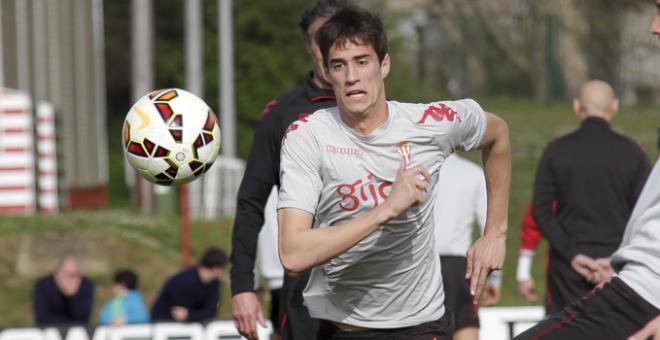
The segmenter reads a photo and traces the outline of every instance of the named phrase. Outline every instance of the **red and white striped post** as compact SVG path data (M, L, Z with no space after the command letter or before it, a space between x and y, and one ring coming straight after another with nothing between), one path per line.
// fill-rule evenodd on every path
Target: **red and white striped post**
M33 213L36 207L35 193L33 138L31 102L28 95L19 91L0 88L0 213L6 214Z

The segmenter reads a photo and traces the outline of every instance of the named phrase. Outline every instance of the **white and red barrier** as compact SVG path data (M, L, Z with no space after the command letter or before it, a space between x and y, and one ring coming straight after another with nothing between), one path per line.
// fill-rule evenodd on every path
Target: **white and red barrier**
M55 112L52 104L42 101L37 104L37 143L38 165L38 174L39 194L38 192L39 207L42 212L57 212L59 207L58 202L58 183L56 143L55 122Z
M32 117L30 96L22 92L6 89L0 89L0 213L31 213L35 211L35 187Z
M58 196L58 183L55 122L55 111L52 105L46 102L39 102L36 107L37 122L33 121L32 102L28 94L11 89L1 88L0 93L0 214L7 213L11 214L32 213L36 211L37 203L42 212L57 212L59 207ZM39 192L35 195L35 186L38 182ZM36 123L36 139L34 135L34 127ZM37 151L36 158L34 148L35 142ZM35 163L39 165L35 172Z

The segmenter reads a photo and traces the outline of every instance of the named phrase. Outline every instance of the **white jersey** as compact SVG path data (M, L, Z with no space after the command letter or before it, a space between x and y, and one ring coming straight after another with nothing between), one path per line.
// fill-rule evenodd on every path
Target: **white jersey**
M269 290L280 289L283 285L284 271L279 260L278 247L277 208L277 201L278 193L277 186L274 185L264 208L264 223L258 237L259 267L262 277L267 280Z
M473 227L476 221L482 233L484 229L487 210L487 198L485 177L481 167L457 155L452 155L445 160L441 168L436 191L436 204L434 210L436 244L440 255L465 256L472 243L472 235Z
M342 224L382 203L388 197L402 157L409 166L422 165L433 175L429 193L434 193L439 170L443 160L456 149L471 150L480 144L486 129L486 115L476 101L468 100L422 104L412 104L388 101L388 121L368 135L360 135L342 122L337 107L322 110L291 125L283 142L280 172L279 208L298 208L314 215L314 229ZM412 207L400 216L385 224L344 253L313 269L304 294L305 303L312 317L340 322L362 327L383 329L405 327L439 319L444 314L442 282L439 260L434 244L432 211L434 195L430 195L424 202Z
M660 309L660 161L658 161L650 175L637 201L625 230L621 246L614 254L611 261L614 268L622 268L618 276L636 292L655 307Z
M439 173L434 210L435 234L436 246L440 256L460 256L465 257L472 243L473 228L476 222L482 235L484 231L487 212L487 191L484 173L480 166L453 153L445 160ZM488 276L488 280L494 287L500 287L502 278L501 270L495 270Z

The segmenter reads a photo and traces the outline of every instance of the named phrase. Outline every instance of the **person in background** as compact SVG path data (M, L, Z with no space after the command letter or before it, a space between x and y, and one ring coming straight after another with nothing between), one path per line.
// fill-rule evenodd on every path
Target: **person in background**
M610 267L598 269L600 281L597 289L578 300L557 314L553 314L515 338L520 340L529 339L561 340L584 339L616 339L643 340L651 337L655 340L660 339L660 266L660 160L657 161L642 190L626 225L622 242L611 258ZM660 0L655 0L656 11L649 30L660 38Z
M33 307L36 326L76 324L88 324L93 305L94 287L92 280L82 276L80 269L80 263L77 257L71 255L65 257L59 261L53 273L38 280L34 288Z
M580 127L575 131L556 139L547 146L538 165L534 187L532 215L551 246L547 272L546 314L551 314L561 310L593 289L600 280L597 268L604 265L620 243L626 223L650 170L650 162L638 143L616 132L611 128L610 123L618 111L618 101L611 86L604 81L592 80L582 86L578 95L573 101L573 110L581 120ZM556 200L556 214L552 209Z
M128 324L141 323L145 323L149 321L149 313L144 303L142 293L137 289L138 283L138 277L133 271L126 269L115 271L113 279L112 290L113 297L103 307L100 312L99 321L100 325L113 325L118 326Z
M283 136L291 123L320 109L336 105L335 96L324 74L322 58L314 38L316 32L321 25L339 9L347 5L349 0L320 0L303 13L299 27L305 42L306 50L311 59L312 69L299 85L268 103L264 109L258 126L254 134L254 139L237 198L236 215L232 234L231 267L232 314L235 325L241 334L249 339L257 338L256 326L257 322L264 325L265 321L261 304L255 294L254 271L259 233L264 221L264 207L273 186L279 186L280 152ZM318 321L310 318L307 309L303 304L302 293L309 276L309 272L296 277L285 275L282 290L282 319L274 326L280 329L284 340L308 340L315 336L319 326Z
M220 279L224 274L227 258L225 252L217 248L209 248L205 252L197 265L185 269L168 279L157 298L152 308L151 315L152 321L174 321L185 322L202 321L214 319L219 308Z
M463 340L478 339L479 333L479 325L478 304L473 303L468 280L465 280L466 254L472 242L473 227L477 224L482 234L485 225L487 205L487 194L486 183L483 171L480 166L453 153L444 162L440 171L436 188L436 202L434 208L435 236L436 245L440 255L443 283L443 287L445 291L445 304L454 315L454 340ZM500 300L501 270L491 272L483 291L482 302L486 305L494 305Z
M280 334L279 324L283 316L283 308L281 298L283 294L282 288L284 277L284 271L279 260L277 245L278 235L277 216L276 212L277 200L277 186L274 186L268 198L264 211L264 224L259 235L258 243L259 259L259 268L262 280L266 281L270 296L270 305L269 318L274 329L274 332L278 337Z

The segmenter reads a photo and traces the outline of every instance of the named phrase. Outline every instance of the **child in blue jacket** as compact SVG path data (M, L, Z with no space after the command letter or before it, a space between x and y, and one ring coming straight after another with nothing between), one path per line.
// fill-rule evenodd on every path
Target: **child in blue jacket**
M149 321L149 313L144 303L142 295L137 289L137 276L132 270L118 270L114 275L112 288L113 298L105 304L100 313L99 322L102 325L119 325L139 323L145 323Z

